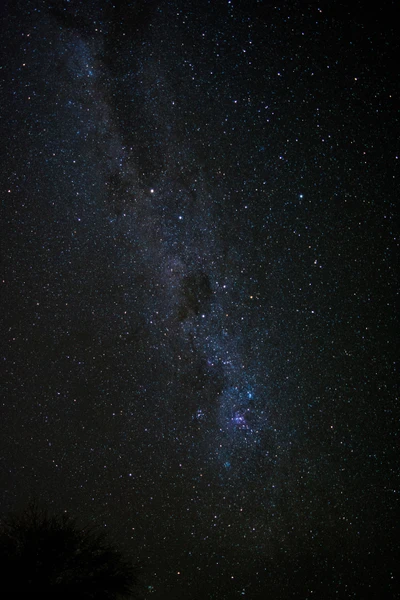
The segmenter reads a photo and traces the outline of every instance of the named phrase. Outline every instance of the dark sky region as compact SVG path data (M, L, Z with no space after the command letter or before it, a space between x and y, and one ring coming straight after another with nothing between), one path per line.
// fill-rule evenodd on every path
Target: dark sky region
M396 402L396 256L399 138L396 2L181 0L114 2L103 0L19 0L2 4L1 66L1 363L0 507L2 515L35 497L55 511L67 511L106 530L143 565L144 598L171 600L294 598L398 598L399 406Z

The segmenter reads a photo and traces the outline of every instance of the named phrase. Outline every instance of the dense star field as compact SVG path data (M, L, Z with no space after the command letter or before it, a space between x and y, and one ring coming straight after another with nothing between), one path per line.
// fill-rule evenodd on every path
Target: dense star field
M143 565L143 596L156 599L257 598L336 598L395 597L398 591L399 407L396 403L396 210L399 126L394 1L368 9L365 2L311 1L162 0L122 2L26 0L2 6L1 106L2 386L0 460L1 514L23 507L30 498L104 528Z

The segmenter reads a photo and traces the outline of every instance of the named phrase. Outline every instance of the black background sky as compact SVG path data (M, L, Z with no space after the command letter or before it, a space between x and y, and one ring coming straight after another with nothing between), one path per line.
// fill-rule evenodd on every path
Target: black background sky
M2 7L1 118L2 393L0 455L2 513L22 507L31 497L106 529L144 565L145 597L174 599L295 597L394 597L398 586L397 510L399 498L399 408L395 401L396 291L396 178L399 152L396 3L316 1L212 1L35 1L7 2Z

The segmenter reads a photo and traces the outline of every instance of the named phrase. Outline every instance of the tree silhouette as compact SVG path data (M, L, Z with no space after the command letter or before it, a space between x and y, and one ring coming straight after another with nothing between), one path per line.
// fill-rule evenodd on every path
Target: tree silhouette
M134 589L137 583L137 570L132 563L107 540L104 534L98 532L92 528L80 528L76 520L65 514L50 516L46 510L40 509L36 504L32 504L20 515L11 515L2 520L0 527L0 569L3 591L2 598L22 598L37 594L37 597L77 600L115 600L125 598L134 598Z

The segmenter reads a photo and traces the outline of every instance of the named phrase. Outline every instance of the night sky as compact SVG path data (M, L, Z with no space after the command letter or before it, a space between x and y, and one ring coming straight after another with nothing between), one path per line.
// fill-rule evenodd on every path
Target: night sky
M398 592L399 406L396 402L396 273L399 134L396 2L366 2L257 0L17 1L3 2L1 48L1 359L0 513L22 508L31 497L105 530L143 566L144 595L155 600L265 598L394 598Z

